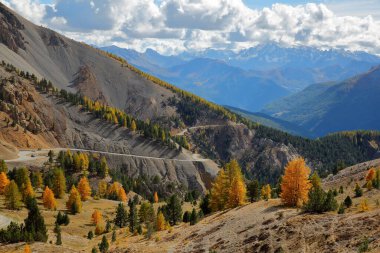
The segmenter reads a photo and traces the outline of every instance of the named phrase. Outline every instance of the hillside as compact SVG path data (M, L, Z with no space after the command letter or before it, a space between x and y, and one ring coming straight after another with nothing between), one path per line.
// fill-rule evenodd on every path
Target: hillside
M378 66L365 73L354 77L342 82L318 84L313 85L298 93L267 106L263 112L273 116L293 123L314 133L318 136L322 136L333 132L355 130L359 129L366 130L379 130L380 127L378 119L380 115L377 109L379 105L378 100L380 92L378 84L380 77L380 67Z
M190 152L181 152L174 148L131 131L126 128L120 127L98 118L93 114L85 111L83 107L77 106L49 92L40 92L33 81L18 75L15 70L11 70L7 67L0 66L1 83L0 87L1 95L1 145L15 151L19 149L56 148L80 148L90 150L133 155L136 156L117 156L110 154L104 154L108 159L112 168L118 169L132 177L146 174L152 176L159 175L165 180L178 183L191 188L205 191L210 179L217 173L217 165L210 161L195 160ZM12 159L15 152L10 156L6 153L2 153L0 159Z
M224 108L176 87L140 70L121 58L104 52L84 44L73 41L53 31L34 25L1 5L2 24L8 37L3 38L0 53L0 59L13 64L20 71L32 73L51 81L53 86L76 93L71 102L81 106L88 106L83 103L77 104L86 96L93 100L115 108L102 116L121 127L127 113L129 118L134 117L144 137L151 138L154 134L159 140L158 128L165 131L165 139L169 139L169 131L176 141L193 151L222 165L233 158L238 159L249 178L256 175L261 180L276 182L286 163L296 156L304 156L313 169L318 169L324 177L337 169L339 163L350 165L374 158L378 150L379 139L376 133L367 134L358 133L359 138L364 140L359 142L354 138L343 135L337 135L315 141L290 135L252 122ZM108 146L121 153L133 152L136 156L150 154L165 157L174 158L165 145L154 143L154 148L144 140L122 135L115 130L103 128L98 124L93 128L92 123L85 121L82 128L73 124L66 127L65 132L58 132L52 141L70 140L66 145L72 144L76 148L111 150ZM138 163L131 160L125 162L119 160L118 165L125 163L124 168L134 175L139 175L137 168L142 172L154 175L156 170L151 170L145 161ZM170 164L161 163L153 166L161 168L160 172L167 170L179 171ZM87 128L95 133L79 135L77 129ZM70 116L76 122L80 122L87 117ZM67 115L56 114L63 123ZM184 171L185 176L180 177L183 182L190 180ZM99 136L99 132L110 139L103 141L104 136ZM183 131L190 145L183 138ZM117 146L126 138L122 147ZM12 147L26 148L18 144ZM45 105L41 105L41 110L46 110ZM3 149L9 150L5 142ZM185 151L187 156L194 157ZM118 117L113 113L118 111ZM56 143L51 147L57 147Z
M273 117L272 117L263 113L256 113L229 106L226 106L228 109L242 116L251 120L251 121L256 122L269 127L295 135L300 136L312 138L313 137L311 133L292 123Z
M357 252L366 245L366 250L360 252L377 253L380 247L380 210L378 204L380 193L378 189L367 190L363 187L363 197L354 197L354 183L364 184L364 176L370 167L379 165L379 159L346 168L341 171L333 178L327 179L322 182L325 189L337 189L342 186L343 192L337 193L336 198L340 204L347 196L351 196L353 203L343 214L338 214L334 211L317 214L304 213L300 209L284 207L279 199L260 200L253 203L248 203L239 207L213 213L204 217L197 224L181 223L165 230L155 232L151 238L147 238L146 231L141 235L129 232L128 227L115 229L116 241L112 240L112 231L104 234L110 243L109 252L114 253L129 252L133 253L142 252L152 253L165 252L300 252ZM61 226L62 232L62 246L37 242L31 244L32 252L89 252L93 247L97 247L101 240L101 234L91 239L86 238L87 232L96 228L91 222L91 210L100 210L103 214L103 218L111 220L115 217L115 212L118 202L104 199L91 199L83 203L83 211L75 215L70 215L70 223L66 226ZM39 200L41 211L48 229L49 239L54 242L55 236L53 232L55 219L57 211L45 209ZM14 221L22 221L27 215L26 208L16 212L1 208L4 199L0 197L0 221L5 217ZM17 243L0 246L0 252L16 252L23 250L25 243ZM68 196L58 200L58 210L65 210L64 204ZM197 207L186 201L182 208L187 211ZM368 203L370 209L362 212L361 204L365 199ZM153 205L155 211L165 203L161 202Z
M380 63L379 57L362 52L349 52L341 50L318 50L314 48L302 47L286 48L274 43L269 43L236 52L225 50L215 50L211 49L198 52L187 52L177 55L164 56L151 49L141 53L130 49L125 49L114 46L102 47L105 51L115 54L125 59L131 64L143 70L168 82L173 83L186 90L219 104L228 105L254 112L261 110L265 105L285 96L300 91L311 84L330 81L341 81L353 75L361 73Z

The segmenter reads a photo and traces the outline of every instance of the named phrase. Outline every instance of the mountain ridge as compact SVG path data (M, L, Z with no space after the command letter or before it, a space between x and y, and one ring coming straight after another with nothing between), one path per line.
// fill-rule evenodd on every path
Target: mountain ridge
M346 131L358 129L367 130L379 130L380 126L377 120L379 116L378 110L376 109L378 105L376 97L380 94L379 88L377 84L380 79L380 65L373 68L364 74L358 75L341 82L325 83L312 85L301 92L267 106L262 112L272 116L292 122L313 132L320 136L333 132ZM310 114L310 111L317 113Z

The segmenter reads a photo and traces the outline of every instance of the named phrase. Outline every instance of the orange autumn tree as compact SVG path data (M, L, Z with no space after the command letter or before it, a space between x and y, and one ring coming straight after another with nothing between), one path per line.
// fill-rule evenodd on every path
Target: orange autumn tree
M0 175L0 195L3 195L5 192L6 187L9 185L10 181L7 177L7 175L3 172L1 172Z
M29 244L26 244L24 249L24 253L31 253L31 250Z
M375 177L376 172L374 168L371 168L368 172L366 176L366 180L367 182L372 181Z
M43 200L43 204L45 208L50 209L56 209L56 205L57 205L54 195L53 191L47 186L46 187L44 191L42 196Z
M159 199L158 197L158 193L156 192L154 192L154 203L158 203Z
M118 190L118 200L124 202L128 201L127 200L127 195L123 187L120 187Z
M91 218L92 218L92 222L95 226L96 225L103 220L102 217L102 215L100 211L99 210L95 210L92 215Z
M78 185L78 190L80 194L81 198L82 201L86 201L91 195L91 188L87 178L86 177L82 177L79 182Z
M308 180L310 172L310 168L307 167L305 162L303 158L296 158L288 163L285 168L285 172L282 178L281 187L281 192L280 196L283 203L287 206L295 207L295 206L299 207L306 203L308 199L308 193L311 187L310 181Z
M127 196L124 189L120 183L119 182L115 182L108 188L107 193L109 199L123 201L123 202L127 201Z

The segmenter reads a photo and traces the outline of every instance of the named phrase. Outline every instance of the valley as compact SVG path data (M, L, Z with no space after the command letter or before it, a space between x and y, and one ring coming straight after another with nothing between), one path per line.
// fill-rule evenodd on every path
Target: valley
M47 20L46 26L11 9L14 3L1 1L0 6L0 252L52 252L131 253L188 252L197 253L264 252L273 253L296 252L380 252L380 131L378 106L380 71L380 58L373 54L336 48L328 50L310 46L287 46L269 42L237 50L221 49L190 50L167 56L149 48L143 53L129 49L88 44L74 40L81 29L63 32L70 23L58 17ZM42 5L47 15L55 14L68 1ZM80 1L84 9L88 4L96 15L105 9L95 7L100 3ZM52 22L58 22L61 29L50 29ZM165 1L159 8L168 7ZM87 25L98 22L89 20Z

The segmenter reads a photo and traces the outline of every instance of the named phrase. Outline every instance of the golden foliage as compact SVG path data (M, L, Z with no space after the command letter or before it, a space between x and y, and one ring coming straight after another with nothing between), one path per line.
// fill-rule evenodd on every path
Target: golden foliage
M156 230L159 231L165 230L166 224L165 218L162 212L160 211L157 216L156 223Z
M136 123L133 119L132 121L131 126L130 128L132 132L133 130L133 132L136 131L137 128Z
M127 197L124 189L122 186L119 182L115 182L108 188L107 192L108 198L121 201L127 201Z
M233 208L244 204L246 200L246 187L243 176L241 172L241 168L236 160L232 160L231 162L226 164L225 168L221 169L218 174L214 182L210 192L210 206L213 211L223 210L227 208Z
M78 190L80 194L81 198L82 201L86 201L91 195L91 188L87 178L86 177L82 177L79 182L78 185Z
M365 211L369 211L369 207L368 200L364 198L361 202L360 205L360 211L365 212Z
M108 186L106 181L102 180L101 179L98 183L98 193L99 197L103 198L104 197L106 196L107 192L107 190Z
M267 201L268 200L271 198L271 192L272 190L269 184L268 184L264 186L263 186L261 190L261 197L262 199Z
M43 200L43 204L45 208L52 209L56 209L56 205L57 205L54 195L53 191L47 186L46 187L44 191L42 196Z
M289 162L285 169L285 173L282 178L281 187L281 192L280 196L282 201L285 205L294 207L295 206L299 207L306 203L308 199L308 193L311 187L311 183L308 179L310 173L310 169L307 167L303 158L298 158Z
M158 193L156 192L154 192L154 203L158 203L159 199L158 197Z
M93 224L96 225L103 220L102 217L102 215L100 211L99 210L95 210L92 215L91 218Z
M10 181L7 176L4 172L1 172L0 175L0 195L3 195L5 192L6 187L9 185Z
M78 191L74 185L73 185L70 191L70 193L68 201L66 202L66 206L68 210L73 211L73 210L75 204L75 211L76 213L80 213L82 208L82 204L79 192Z
M105 223L103 220L101 220L96 224L95 233L97 235L99 235L104 233L106 224Z
M27 197L34 197L35 195L35 193L31 184L31 182L32 181L28 180L27 179L26 184L23 188L24 189L23 192L23 198L25 201Z
M6 208L13 210L16 210L20 208L22 204L21 202L22 198L22 196L19 190L17 185L13 179L7 186L5 190L5 204Z

